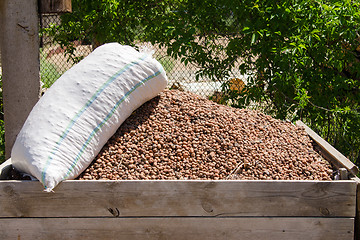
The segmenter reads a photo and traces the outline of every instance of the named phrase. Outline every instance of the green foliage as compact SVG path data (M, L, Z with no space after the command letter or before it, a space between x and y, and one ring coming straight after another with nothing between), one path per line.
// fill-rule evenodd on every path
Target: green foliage
M41 54L40 59L40 74L41 80L43 83L43 87L45 88L49 88L61 75L57 70L56 66L53 64L48 62L45 57L44 54Z
M342 152L360 166L360 114L360 23L359 0L286 0L282 1L268 0L175 0L154 1L73 0L73 13L62 15L62 24L58 27L52 26L45 33L55 36L55 40L67 49L67 53L71 56L74 50L73 41L78 40L92 43L94 47L102 43L115 41L124 44L134 45L137 41L149 41L153 43L159 43L161 47L166 47L169 55L174 58L178 58L186 64L190 62L197 64L201 69L197 75L216 80L226 79L232 69L237 68L247 76L245 91L234 91L228 86L224 86L227 102L236 107L245 107L254 102L260 103L268 113L278 118L294 120L301 119Z
M61 20L62 24L58 26L53 25L46 29L42 29L42 34L53 36L56 42L62 47L66 47L66 52L72 61L77 62L82 59L74 58L75 46L74 41L79 40L84 43L92 44L93 48L108 42L117 42L128 45L134 46L137 41L143 39L149 25L161 26L163 15L169 11L169 4L177 1L163 0L164 1L151 0L147 1L131 0L122 1L114 0L72 0L72 13L62 15Z
M236 107L245 107L254 102L262 103L267 106L266 111L280 119L302 120L308 124L338 149L360 165L360 113L360 22L359 1L345 0L323 0L313 1L295 0L277 1L273 0L257 1L244 0L240 1L217 0L211 1L195 0L183 2L172 11L173 15L158 29L154 28L152 39L158 36L158 41L168 47L168 52L171 56L181 58L181 61L197 63L202 69L198 74L216 80L226 78L230 70L236 67L248 75L246 92L234 92L225 86L228 102Z
M159 62L163 67L166 72L171 72L173 70L175 63L174 65L174 61L171 57L165 56L166 57L162 57L156 60L160 61Z

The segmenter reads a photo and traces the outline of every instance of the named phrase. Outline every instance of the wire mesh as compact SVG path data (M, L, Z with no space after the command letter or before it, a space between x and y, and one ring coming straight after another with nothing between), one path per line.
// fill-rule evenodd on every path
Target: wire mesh
M54 43L52 38L46 35L42 35L40 41L40 76L41 82L43 89L49 88L60 76L74 65L74 62L66 56L65 47L62 47L58 44ZM41 27L46 28L53 24L57 25L60 24L60 16L56 14L42 14L41 21ZM84 45L79 42L75 42L76 49L75 53L77 57L83 56L84 57L91 53L92 49L91 45Z
M216 81L201 77L197 80L196 77L196 72L200 69L195 64L189 63L186 65L178 59L175 59L168 55L165 48L160 48L157 46L150 46L154 51L154 57L163 65L168 77L168 88L177 89L185 91L189 91L204 97L219 101L221 97L222 87L225 82L232 81L233 87L241 87L245 79L238 71L234 70L227 79L223 79ZM40 73L42 85L44 90L49 87L65 72L74 65L73 61L68 59L64 48L53 42L51 38L47 36L41 36L40 61ZM43 14L41 20L41 27L46 28L53 24L60 24L60 16L55 14ZM85 57L93 50L91 45L85 45L80 42L75 42L76 50L76 57ZM138 47L144 44L149 45L148 43L138 43Z

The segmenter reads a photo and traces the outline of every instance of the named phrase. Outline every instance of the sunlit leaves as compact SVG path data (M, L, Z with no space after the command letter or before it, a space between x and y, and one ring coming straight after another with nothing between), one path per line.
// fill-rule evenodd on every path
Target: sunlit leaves
M175 0L126 1L110 0L73 0L73 14L64 14L60 27L50 27L49 32L56 35L56 39L62 46L71 46L71 42L79 39L88 43L116 41L125 44L133 44L137 41L149 41L167 48L167 53L186 64L193 63L199 67L197 78L205 78L213 80L223 80L228 78L229 72L235 68L248 76L246 94L228 91L228 103L238 107L245 107L252 103L257 102L267 106L265 110L278 118L302 119L350 157L359 157L360 141L360 12L360 0L287 0L283 1L271 0ZM71 52L74 48L68 47L67 51Z

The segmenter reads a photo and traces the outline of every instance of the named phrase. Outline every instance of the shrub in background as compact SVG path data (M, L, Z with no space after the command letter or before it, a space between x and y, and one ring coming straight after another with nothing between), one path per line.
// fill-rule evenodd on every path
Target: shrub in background
M245 0L239 1L219 0L209 1L196 0L182 2L164 23L161 29L155 26L151 32L155 34L149 39L155 39L168 48L168 52L171 56L180 58L183 62L197 63L201 68L199 75L206 76L215 80L225 78L232 69L237 68L247 75L245 91L234 91L225 86L227 102L236 107L246 107L255 102L265 106L264 111L280 119L302 120L353 161L360 165L360 18L360 1L346 0L321 0L315 1L293 0L279 1L271 0L259 1Z
M226 78L232 69L237 68L247 76L245 91L234 91L228 86L223 86L226 92L225 101L235 107L246 107L255 102L265 107L264 111L278 118L294 121L301 119L349 158L360 165L360 105L360 4L359 0L286 0L282 1L268 0L201 0L131 1L121 1L109 0L103 1L73 0L73 14L63 14L61 26L49 28L47 32L55 37L55 41L67 47L68 54L72 54L72 41L79 40L92 42L95 47L102 43L113 41L133 45L138 41L148 41L166 48L169 55L174 58L179 58L186 64L190 62L196 64L201 68L197 76L206 76L211 79L217 80Z
M61 75L58 71L55 65L46 60L46 57L42 51L41 49L40 54L40 75L41 81L43 84L42 88L49 88Z

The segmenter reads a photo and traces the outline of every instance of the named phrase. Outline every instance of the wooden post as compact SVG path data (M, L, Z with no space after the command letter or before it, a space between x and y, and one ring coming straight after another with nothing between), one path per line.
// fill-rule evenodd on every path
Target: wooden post
M358 176L356 175L360 172L357 166L343 155L343 154L338 151L310 128L303 123L303 122L299 120L296 123L297 126L302 126L309 135L317 144L321 149L321 153L324 157L338 168L342 168L343 167L349 171L353 176Z
M10 157L12 147L20 130L32 108L39 99L40 87L39 68L40 70L39 57L38 15L38 4L37 0L0 0L0 16L1 32L0 36L2 71L3 91L5 130L5 150L6 158Z
M43 13L60 13L71 12L72 10L71 0L40 0L40 12Z

